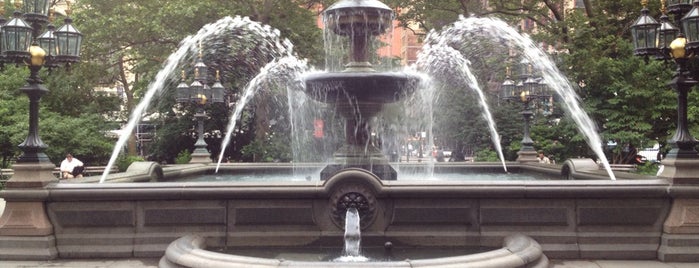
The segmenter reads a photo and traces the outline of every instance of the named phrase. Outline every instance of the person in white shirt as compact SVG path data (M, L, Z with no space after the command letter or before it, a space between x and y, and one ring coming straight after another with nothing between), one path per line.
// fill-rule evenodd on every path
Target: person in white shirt
M65 159L61 163L60 167L60 171L62 175L61 178L66 179L78 178L82 177L83 162L82 162L76 158L74 158L71 154L67 154ZM76 167L81 167L77 169Z
M541 151L540 150L538 158L539 162L539 163L550 164L551 164L551 162L549 158L545 156L543 152Z

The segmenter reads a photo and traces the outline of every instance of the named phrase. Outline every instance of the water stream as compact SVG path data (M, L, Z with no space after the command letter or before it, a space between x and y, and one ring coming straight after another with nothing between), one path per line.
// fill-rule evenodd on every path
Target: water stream
M428 35L425 48L419 57L419 69L442 79L457 80L462 86L467 85L478 93L484 116L487 120L493 142L503 163L503 168L507 170L495 124L490 113L483 93L469 67L469 62L463 54L450 47L461 47L467 37L476 34L486 36L497 42L504 40L517 48L533 65L535 69L540 71L547 84L560 95L565 109L574 121L587 142L607 170L611 179L616 179L602 150L602 143L594 123L580 106L578 97L570 83L560 72L544 52L535 45L531 39L518 33L515 29L498 19L488 18L462 18L440 32L433 32ZM281 41L278 31L251 21L247 18L237 18L226 17L214 23L204 26L197 34L184 39L177 50L169 56L153 82L149 86L141 101L131 114L128 124L124 129L126 133L132 133L136 125L144 115L155 95L162 90L175 72L195 49L196 45L206 38L225 34L232 29L244 29L246 37L241 37L240 33L234 33L240 41L249 41L244 38L257 38L271 45L275 59L265 65L246 87L231 116L218 159L220 166L226 148L234 134L235 128L244 108L256 93L257 89L270 83L287 88L287 92L299 92L302 85L299 78L310 70L305 61L298 59L292 55L292 46L287 40ZM116 143L111 158L99 182L103 183L111 167L115 162L121 150L131 135L122 135ZM446 78L439 75L450 74L456 70L457 74ZM294 117L293 105L289 104L290 116ZM451 72L443 72L446 67L450 68ZM290 98L299 94L287 94ZM432 137L431 129L427 129ZM297 127L292 123L292 129Z
M474 35L488 37L496 43L506 43L515 47L517 51L521 51L523 56L531 62L535 70L540 71L546 84L558 94L563 101L563 106L567 113L575 122L578 129L583 135L588 145L593 151L606 170L612 180L616 180L602 147L602 140L598 133L595 123L581 107L579 97L568 80L557 68L552 60L548 57L546 53L535 44L532 39L517 32L517 30L498 18L469 18L461 17L456 23L440 32L434 32L427 36L425 43L440 44L446 46L461 47L464 42Z
M268 26L252 21L246 17L225 17L215 22L203 26L196 35L186 37L181 42L177 50L168 57L164 63L162 68L157 74L154 81L150 83L147 90L140 102L132 112L128 122L124 129L124 133L132 133L138 123L145 114L153 99L157 93L161 92L171 79L173 79L173 74L181 67L183 62L188 62L187 57L193 55L198 44L208 38L225 34L237 36L240 40L244 36L249 39L255 39L258 44L269 44L266 46L258 45L258 47L272 47L270 53L275 52L280 55L290 55L293 47L288 40L281 40L279 31ZM122 149L132 135L121 135L115 145L112 154L103 174L100 179L100 183L104 182L111 168L115 163ZM252 40L244 40L250 42Z
M222 142L221 149L215 171L217 173L224 158L225 150L228 146L233 135L236 125L242 114L244 108L260 88L269 86L273 84L277 86L282 86L287 88L287 94L291 91L299 91L303 86L300 80L301 73L308 72L309 68L305 60L300 60L294 56L287 56L280 59L272 61L260 70L260 73L251 80L243 91L243 94L239 101L236 103L235 108L230 118L229 124L224 138ZM294 113L289 111L292 117Z
M361 255L361 246L360 248L361 241L360 218L357 208L351 208L347 209L346 213L345 222L344 247L343 256L336 258L335 261L340 262L355 262L368 261L369 259Z
M438 81L443 81L455 85L457 89L461 86L466 85L477 93L482 110L484 119L487 121L492 141L503 167L504 171L507 172L507 168L496 124L491 113L485 96L476 78L470 70L469 65L471 64L463 56L460 52L448 46L439 44L434 46L426 44L419 56L416 63L420 69L423 69L433 77L439 78Z

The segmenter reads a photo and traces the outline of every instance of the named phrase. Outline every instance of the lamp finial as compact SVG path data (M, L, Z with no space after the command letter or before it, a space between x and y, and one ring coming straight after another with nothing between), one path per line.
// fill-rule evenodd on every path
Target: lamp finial
M65 13L67 17L68 15L68 17L72 14L71 3L69 0L66 0L66 6Z

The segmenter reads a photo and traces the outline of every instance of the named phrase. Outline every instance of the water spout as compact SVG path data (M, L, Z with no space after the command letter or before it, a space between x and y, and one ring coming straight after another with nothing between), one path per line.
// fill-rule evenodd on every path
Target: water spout
M360 226L360 216L357 209L352 207L352 208L347 209L346 214L345 222L344 245L344 249L343 256L336 259L335 261L342 262L351 262L368 261L368 259L360 254L361 233Z

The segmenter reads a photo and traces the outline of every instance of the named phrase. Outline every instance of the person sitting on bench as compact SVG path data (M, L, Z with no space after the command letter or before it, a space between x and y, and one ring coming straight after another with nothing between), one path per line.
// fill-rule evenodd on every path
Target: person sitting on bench
M69 152L66 157L62 162L60 166L61 178L64 179L81 178L84 170L83 162L73 157Z

